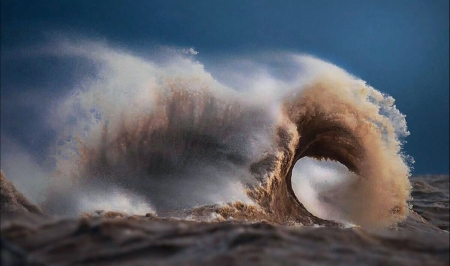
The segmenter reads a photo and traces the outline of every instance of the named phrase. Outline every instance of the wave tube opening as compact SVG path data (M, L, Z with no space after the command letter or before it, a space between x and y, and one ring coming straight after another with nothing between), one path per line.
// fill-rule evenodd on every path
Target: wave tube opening
M329 160L318 160L306 157L299 160L295 165L292 172L291 184L294 193L298 200L303 204L306 209L314 215L322 219L332 220L346 224L350 223L346 208L342 200L345 191L345 187L349 185L357 180L357 175L350 171L345 166L338 162Z

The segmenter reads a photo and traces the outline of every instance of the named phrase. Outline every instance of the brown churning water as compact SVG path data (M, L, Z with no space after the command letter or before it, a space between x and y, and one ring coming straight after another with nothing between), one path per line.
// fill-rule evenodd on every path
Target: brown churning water
M215 213L223 218L262 220L283 224L334 224L313 216L297 198L292 187L293 169L297 161L305 157L336 161L347 167L357 178L340 187L334 199L342 206L342 216L350 223L367 227L382 227L394 224L405 219L409 211L410 190L408 157L402 153L401 139L408 135L405 118L395 107L393 98L383 94L336 66L308 56L285 54L276 55L273 60L289 62L291 77L284 78L259 71L241 74L243 88L231 87L213 78L201 64L183 56L173 56L160 64L97 44L87 43L84 50L65 44L61 46L62 54L87 58L99 64L99 79L86 81L55 108L55 116L51 118L63 144L55 146L57 167L44 207L47 211L60 214L77 213L98 208L80 199L104 197L103 201L118 201L110 195L123 195L133 208L138 205L160 214L182 209L190 209L189 216L194 219L205 213L205 204L220 204L213 208Z

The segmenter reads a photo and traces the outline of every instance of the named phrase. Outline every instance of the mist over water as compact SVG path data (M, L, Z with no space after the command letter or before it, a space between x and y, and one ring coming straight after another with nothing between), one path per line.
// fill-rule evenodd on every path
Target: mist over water
M293 169L292 180L293 191L297 197L312 214L324 219L338 221L344 223L349 223L346 216L346 208L351 208L351 206L341 205L342 201L341 197L347 196L342 189L348 186L358 179L357 175L351 172L343 165L337 162L331 161L318 161L314 159L305 158L298 161Z
M50 106L46 119L58 136L49 150L54 162L54 170L42 191L47 195L40 205L48 212L59 215L74 215L99 209L120 211L128 213L164 212L193 208L208 204L221 204L238 201L257 206L264 216L283 224L300 220L304 209L321 218L367 226L389 225L405 218L409 210L408 202L410 193L408 157L402 154L401 139L408 135L405 118L395 107L393 98L383 94L334 65L309 56L289 53L267 53L257 59L231 60L229 64L212 66L217 79L195 58L196 51L192 49L160 49L154 55L140 56L96 42L84 41L69 42L59 40L31 55L42 57L61 57L67 60L84 60L96 69L96 73L80 79L69 93ZM316 159L328 159L332 161L317 163Z

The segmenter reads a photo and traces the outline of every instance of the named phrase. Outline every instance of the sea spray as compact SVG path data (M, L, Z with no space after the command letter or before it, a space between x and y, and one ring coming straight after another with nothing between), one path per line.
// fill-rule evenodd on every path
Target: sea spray
M310 56L285 53L264 55L266 65L251 64L263 71L235 73L236 81L220 82L190 55L170 53L165 56L139 56L95 42L56 42L57 49L44 49L41 55L87 60L95 66L97 73L80 80L73 90L54 105L49 120L58 136L52 151L57 164L43 207L49 212L62 215L75 215L97 206L104 208L123 208L126 212L146 211L166 214L174 210L184 210L210 204L220 204L213 208L216 213L230 216L230 207L241 211L252 210L254 219L286 224L318 224L321 220L308 212L300 201L301 188L294 192L292 184L292 172L297 161L305 157L339 162L354 175L333 190L333 195L322 195L321 199L333 198L339 218L354 224L371 227L391 225L405 218L409 209L408 203L410 191L408 159L402 152L402 138L408 135L405 118L395 107L393 98L383 94L338 67ZM277 75L265 70L271 61L288 66L284 70L288 75ZM111 195L120 195L123 204L102 204L115 199ZM86 199L104 203L87 206ZM231 202L242 202L254 207L246 208ZM220 66L215 66L215 73L220 72Z

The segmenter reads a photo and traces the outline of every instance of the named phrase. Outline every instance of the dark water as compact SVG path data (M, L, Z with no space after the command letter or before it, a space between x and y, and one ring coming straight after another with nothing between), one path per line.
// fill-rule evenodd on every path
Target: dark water
M2 215L2 261L15 261L22 265L26 262L30 265L449 265L449 224L448 213L449 209L448 176L416 176L411 179L413 184L413 210L405 221L391 228L380 230L367 230L359 227L349 228L292 226L275 225L263 221L253 222L238 220L219 222L199 222L157 217L150 214L146 216L128 216L124 214L110 212L77 219L68 219L38 218L30 216L18 216L14 219L7 215Z
M449 176L445 175L427 175L423 176L414 176L410 179L413 186L412 196L414 201L412 202L414 211L416 212L426 220L443 230L449 231Z

